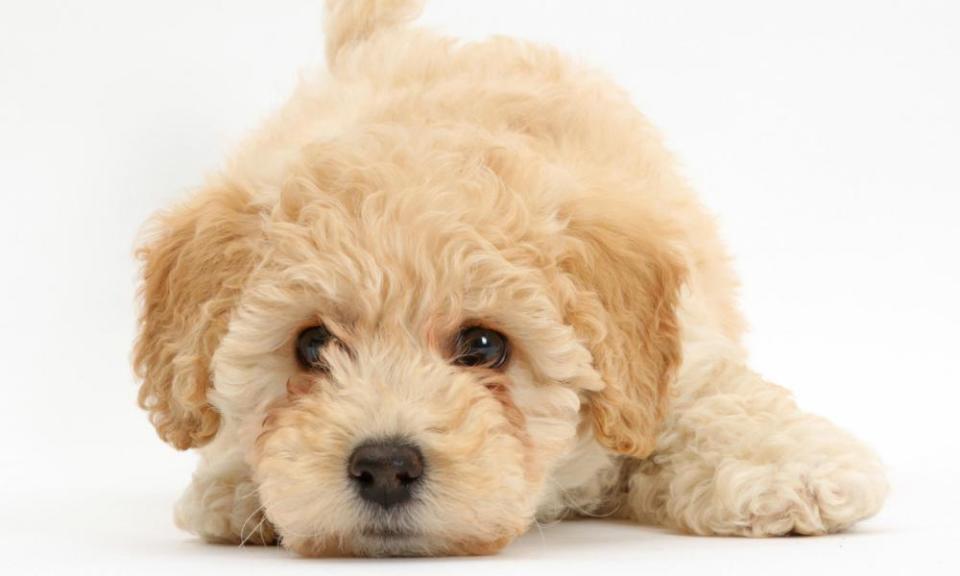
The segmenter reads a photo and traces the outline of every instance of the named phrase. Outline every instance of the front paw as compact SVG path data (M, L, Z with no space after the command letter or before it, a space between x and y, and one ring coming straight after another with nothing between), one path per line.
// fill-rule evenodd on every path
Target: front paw
M840 531L874 514L880 509L887 491L887 484L881 463L871 451L854 438L820 418L799 416L791 421L759 431L730 435L730 426L699 429L700 441L685 443L684 448L653 457L651 472L638 474L631 481L632 503L638 517L652 518L663 524L693 533L707 535L771 536L791 534L815 535Z
M270 545L276 541L276 535L272 525L266 518L258 496L256 485L248 481L229 482L222 479L206 482L195 480L180 499L175 509L175 521L178 527L198 535L208 542L238 544Z
M887 491L887 484L880 465L871 456L870 461L838 464L827 460L813 465L801 462L762 466L736 461L725 462L717 470L715 481L716 515L697 532L757 537L793 534L816 535L840 531L878 512Z

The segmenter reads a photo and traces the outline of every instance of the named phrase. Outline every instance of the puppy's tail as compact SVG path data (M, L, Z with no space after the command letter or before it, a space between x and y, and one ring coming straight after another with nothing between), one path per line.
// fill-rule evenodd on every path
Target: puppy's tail
M423 0L326 0L325 28L326 36L326 56L329 68L333 70L341 53L384 30L396 28L415 18L421 12Z

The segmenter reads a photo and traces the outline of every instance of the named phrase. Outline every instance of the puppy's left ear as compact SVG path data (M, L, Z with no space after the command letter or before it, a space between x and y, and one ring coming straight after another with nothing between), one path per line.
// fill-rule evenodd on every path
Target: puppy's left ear
M567 321L584 341L592 354L594 366L604 383L603 390L586 392L589 412L597 439L608 448L622 454L643 458L653 452L659 427L666 409L668 390L681 360L680 331L676 313L680 289L685 277L685 266L680 256L670 248L670 226L654 221L637 206L616 206L594 201L579 201L567 206L567 246L561 266L574 285L574 295L567 309Z

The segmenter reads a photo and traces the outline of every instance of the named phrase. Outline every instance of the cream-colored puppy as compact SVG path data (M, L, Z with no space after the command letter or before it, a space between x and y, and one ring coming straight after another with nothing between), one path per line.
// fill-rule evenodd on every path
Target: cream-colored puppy
M828 421L799 411L787 391L760 378L744 362L734 277L712 221L675 171L653 128L615 85L546 48L504 38L466 45L407 26L418 3L404 0L331 0L326 14L329 75L304 83L284 106L194 198L157 217L143 246L143 308L134 364L142 382L140 400L163 439L180 449L199 448L203 460L176 511L177 524L211 541L281 543L305 555L395 555L484 554L500 549L535 522L570 515L616 515L699 534L745 535L818 534L841 530L879 510L887 488L881 466L870 450Z

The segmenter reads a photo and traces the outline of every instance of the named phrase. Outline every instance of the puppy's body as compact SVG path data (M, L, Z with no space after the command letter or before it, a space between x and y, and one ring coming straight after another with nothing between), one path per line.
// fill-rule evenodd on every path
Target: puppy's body
M878 510L886 489L879 463L869 450L824 420L799 412L786 391L759 378L746 367L733 275L711 219L676 173L654 131L617 88L594 73L572 65L551 50L502 39L464 46L402 25L413 13L409 2L331 2L328 41L331 76L306 83L196 199L157 220L158 235L145 247L144 324L136 355L144 403L163 437L180 448L199 446L204 459L176 512L179 525L210 540L270 542L277 538L304 555L491 553L525 530L535 517L545 521L569 515L616 515L702 534L818 534L842 529ZM363 439L402 437L421 446L428 466L414 504L385 512L359 501L343 471L343 461ZM449 343L461 327L476 324L493 326L511 338L512 362L501 372L450 368ZM292 343L299 329L322 322L342 344L325 352L324 373L306 372L293 361Z

